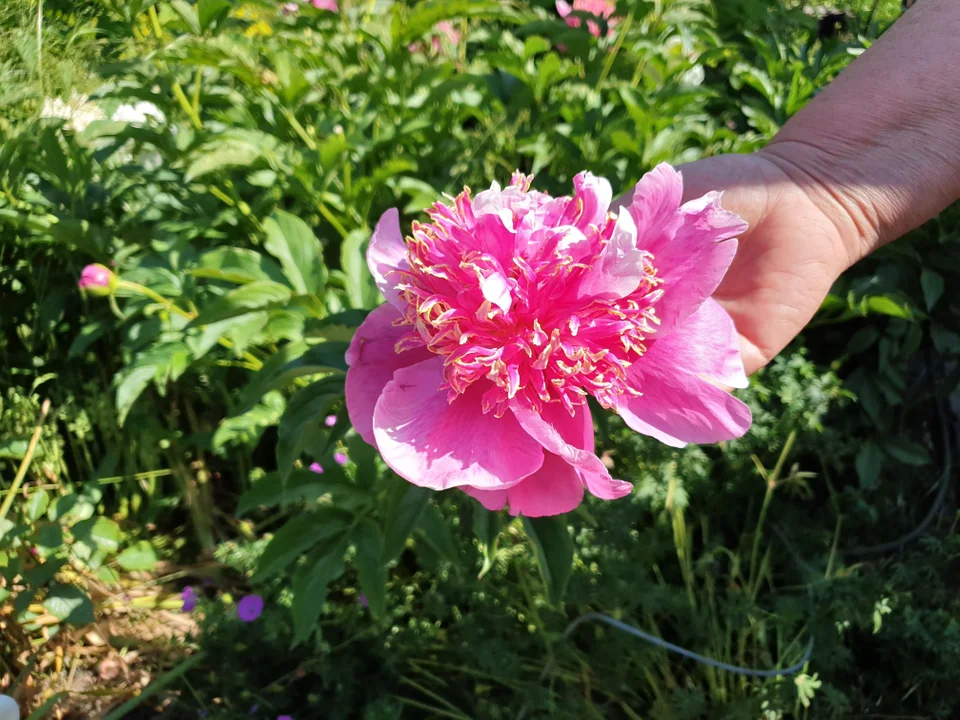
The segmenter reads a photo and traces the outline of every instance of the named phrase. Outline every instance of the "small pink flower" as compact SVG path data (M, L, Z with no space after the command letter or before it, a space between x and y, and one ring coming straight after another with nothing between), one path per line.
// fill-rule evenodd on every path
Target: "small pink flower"
M116 276L110 269L101 264L89 264L82 269L80 280L78 282L78 287L85 292L95 295L111 295L116 284Z
M313 462L309 467L309 470L317 474L324 474L324 469L321 464L317 462Z
M237 607L237 614L240 620L246 623L252 622L259 618L264 608L264 601L261 596L254 594L246 596L239 601Z
M343 466L348 462L348 458L346 454L342 452L335 452L333 455L333 459L338 465Z
M332 427L336 424L337 420L337 415L327 415L323 423L328 427Z
M299 12L299 5L295 2L288 2L283 4L281 10L283 15L291 15L295 14Z
M337 13L339 9L337 0L310 0L313 7L317 9L326 10Z
M632 485L614 478L594 452L594 428L586 397L618 413L631 428L674 447L738 438L751 426L750 408L706 379L741 388L747 385L732 318L710 297L732 262L745 222L721 206L716 192L682 204L682 176L664 163L640 179L630 204L611 213L612 190L608 182L585 171L574 178L574 197L554 197L530 189L531 179L517 172L504 190L496 183L473 198L467 189L449 205L437 202L427 211L430 223L415 224L405 242L396 209L385 212L372 235L367 255L369 268L387 302L369 314L354 336L347 354L346 400L351 422L361 437L377 447L388 466L411 483L439 490L458 486L488 508L534 517L569 512L582 501L585 488L603 500L629 495Z
M604 18L608 27L608 35L612 33L612 29L620 20L612 17L616 9L616 0L574 0L572 5L564 0L556 0L556 9L570 27L577 28L581 26L581 18L576 16L570 17L571 13L576 11ZM601 31L599 24L592 20L587 20L588 31L595 37L600 37Z
M455 47L460 44L461 34L450 21L445 20L437 23L433 28L430 38L430 45L434 54L437 55L441 54L443 50L443 39L446 39L451 46ZM425 52L425 45L421 42L416 42L408 45L408 50L412 53Z

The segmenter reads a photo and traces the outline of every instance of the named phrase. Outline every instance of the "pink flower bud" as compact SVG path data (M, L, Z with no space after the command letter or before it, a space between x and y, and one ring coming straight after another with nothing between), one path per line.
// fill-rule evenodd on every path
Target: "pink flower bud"
M77 286L86 293L96 296L107 296L112 295L116 284L116 276L110 269L101 264L90 264L83 268L80 279Z

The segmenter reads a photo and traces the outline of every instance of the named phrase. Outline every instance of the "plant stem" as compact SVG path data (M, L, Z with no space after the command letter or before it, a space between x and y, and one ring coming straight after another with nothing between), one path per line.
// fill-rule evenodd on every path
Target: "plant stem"
M4 520L23 481L32 459L41 434L42 428L50 408L50 399L45 399L41 406L40 416L22 461L15 477L0 508L0 521Z
M796 439L796 430L790 433L774 468L767 480L767 487L754 534L747 588L748 594L754 595L753 586L755 580L758 555L765 520L777 483L780 473Z

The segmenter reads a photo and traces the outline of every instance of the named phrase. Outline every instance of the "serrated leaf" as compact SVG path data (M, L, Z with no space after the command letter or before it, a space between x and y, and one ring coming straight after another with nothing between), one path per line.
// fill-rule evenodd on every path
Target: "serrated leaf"
M573 540L568 531L565 517L561 515L541 518L522 518L524 529L534 549L542 575L548 600L552 605L559 605L562 599L572 573L574 550Z
M119 565L126 570L131 571L145 571L152 570L157 564L158 560L155 549L148 541L140 541L127 548L118 555L116 559Z
M62 621L78 626L94 622L93 605L88 595L74 585L56 584L51 586L43 603L44 608L52 615Z
M332 508L323 508L317 511L297 516L290 520L273 536L258 561L257 568L252 581L257 583L269 578L286 568L301 555L320 542L343 532L349 526L350 516Z
M320 295L326 283L326 269L322 260L322 246L309 226L301 219L285 211L278 210L263 222L266 234L265 249L279 260L284 273L294 289L300 294L309 294Z
M380 620L386 613L386 588L387 574L383 557L384 539L380 526L369 518L364 518L351 533L351 540L357 550L354 559L360 586L367 599L369 608L374 618Z
M345 538L334 538L315 550L303 565L295 574L292 581L293 598L292 609L294 629L294 647L307 640L317 627L317 622L326 599L328 585L344 573L344 554L346 547Z
M66 563L65 559L59 558L52 558L44 562L39 564L25 574L24 577L25 584L36 588L45 585L54 578L59 571Z

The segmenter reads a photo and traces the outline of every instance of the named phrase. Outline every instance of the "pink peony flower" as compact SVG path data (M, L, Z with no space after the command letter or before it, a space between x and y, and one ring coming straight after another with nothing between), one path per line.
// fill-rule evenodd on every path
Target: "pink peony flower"
M581 12L606 19L608 28L608 36L612 32L612 28L619 22L618 18L611 17L616 9L616 0L574 0L572 5L564 0L556 0L556 9L570 27L579 28L581 24L581 18L576 16L570 17L571 13L575 11ZM588 31L595 37L600 37L601 33L599 24L591 20L587 20Z
M587 396L619 414L630 427L674 447L741 437L752 421L748 407L706 378L735 387L747 386L732 318L710 297L726 272L746 223L721 206L716 192L681 205L681 174L664 163L640 179L631 203L616 214L608 210L613 195L608 181L585 172L574 177L575 197L553 197L530 189L531 179L517 172L504 190L498 184L472 198L468 188L449 205L437 202L428 212L430 224L415 223L405 243L396 209L385 212L372 235L367 256L369 268L388 302L374 310L358 329L347 353L346 399L350 419L360 436L378 448L387 465L411 483L440 490L457 486L494 510L509 503L510 513L534 517L568 512L581 502L585 488L602 499L627 496L633 486L614 478L594 452L594 431Z
M338 3L337 0L310 0L310 1L314 8L318 9L327 10L335 13L339 11Z
M111 295L116 284L116 276L109 268L101 264L89 264L82 269L78 287L85 292L95 295Z

